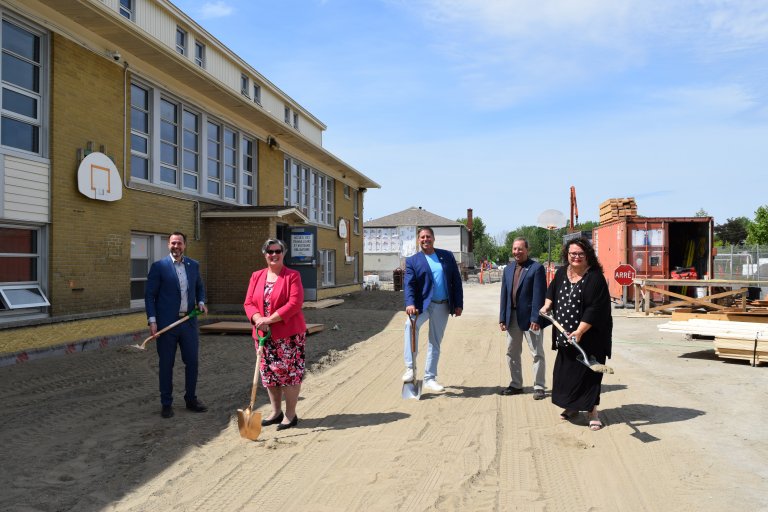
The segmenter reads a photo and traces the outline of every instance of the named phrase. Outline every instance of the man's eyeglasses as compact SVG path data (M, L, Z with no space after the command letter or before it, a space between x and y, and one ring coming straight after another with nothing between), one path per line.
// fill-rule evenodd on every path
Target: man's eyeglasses
M569 252L568 255L573 258L584 258L586 253L582 252L573 253L575 252Z
M270 255L278 254L282 254L282 249L278 249L274 250L267 249L265 252Z

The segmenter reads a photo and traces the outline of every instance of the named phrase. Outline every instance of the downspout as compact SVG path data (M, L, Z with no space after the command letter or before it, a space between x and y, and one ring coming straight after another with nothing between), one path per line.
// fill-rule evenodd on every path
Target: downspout
M140 191L140 189L132 188L128 179L127 166L128 147L129 143L127 125L128 120L127 116L128 104L128 71L129 65L127 61L124 61L124 90L123 113L123 184L126 189L136 190ZM201 237L201 210L199 200L183 198L157 191L151 193L182 200L194 202L194 224L195 228L194 236L194 240L200 241Z

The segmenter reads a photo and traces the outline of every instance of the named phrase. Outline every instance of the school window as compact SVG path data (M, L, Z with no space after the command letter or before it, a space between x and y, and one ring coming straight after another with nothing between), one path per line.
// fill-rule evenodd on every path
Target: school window
M293 127L298 130L299 128L299 117L298 113L293 112Z
M41 234L39 229L33 228L23 228L7 226L0 226L0 316L7 311L49 306L50 304L42 288L43 256L40 247Z
M132 83L131 91L131 178L167 188L171 188L198 196L212 197L226 202L249 205L256 205L257 160L255 139L244 134L235 127L221 123L190 105L138 83Z
M177 26L176 31L176 50L179 54L183 55L187 55L187 32Z
M302 210L311 222L333 226L334 199L333 192L335 181L316 170L290 157L286 157L284 168L284 204L294 206Z
M352 194L353 204L353 234L360 234L360 211L359 204L360 192L356 190Z
M40 155L44 153L45 145L42 140L44 103L48 99L43 96L45 71L43 57L46 53L46 41L42 34L19 22L5 18L2 21L2 62L0 68L2 83L2 107L0 117L0 144L4 147Z
M132 84L131 89L131 177L143 180L150 180L149 165L150 131L150 94L148 89Z
M244 75L241 75L241 93L246 96L249 96L249 80L248 76Z
M237 169L238 159L237 134L232 130L224 128L223 153L223 170L224 182L223 191L225 199L233 201L237 199Z
M174 103L162 98L160 112L161 118L160 135L161 143L160 159L161 163L160 168L160 181L166 184L177 185L178 181L178 107Z
M256 184L255 180L257 160L256 155L256 145L255 140L244 136L241 141L242 175L242 182L241 203L247 205L256 205L255 188Z
M187 190L198 191L200 179L200 115L194 112L184 109L182 119L183 128L182 135L182 166L183 170L182 187Z
M335 250L321 250L320 253L321 277L321 286L331 286L335 285Z
M350 198L350 186L345 184L343 187L343 193L345 198L348 199Z
M253 84L253 99L255 103L261 104L261 86L257 84Z
M220 196L221 167L221 127L215 123L209 122L207 126L207 183L206 192L210 195Z
M139 307L144 305L144 300L147 277L151 264L167 255L168 235L136 234L132 234L131 239L131 247L130 254L131 258L130 279L130 293L131 307Z
M195 62L200 68L205 68L205 53L206 46L199 42L195 42Z
M132 21L134 20L135 13L134 10L134 0L120 0L119 5L119 11L122 16Z
M291 110L288 106L284 106L284 122L288 124L292 123L291 122Z

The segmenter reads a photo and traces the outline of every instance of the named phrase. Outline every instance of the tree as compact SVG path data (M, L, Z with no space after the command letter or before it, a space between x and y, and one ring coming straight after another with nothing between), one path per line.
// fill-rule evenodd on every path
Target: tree
M768 205L762 205L755 212L755 220L749 224L747 228L748 235L747 238L747 244L768 245Z
M472 228L471 234L473 243L473 252L475 261L478 263L485 259L493 261L497 258L497 247L493 239L486 232L486 226L480 217L473 217ZM467 224L467 218L461 218L456 221L465 225Z
M714 227L714 232L717 239L725 244L736 245L742 244L746 241L748 234L748 226L752 223L747 217L738 217L736 218L728 218L725 223L719 224Z
M710 215L702 208L701 208L695 213L695 217L709 217Z

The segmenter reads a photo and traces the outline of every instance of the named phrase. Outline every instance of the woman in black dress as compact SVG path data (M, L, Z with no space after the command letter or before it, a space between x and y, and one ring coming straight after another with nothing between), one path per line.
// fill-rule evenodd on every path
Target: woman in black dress
M578 238L568 242L563 248L561 256L564 266L558 269L548 288L545 303L541 310L542 314L550 312L568 333L568 339L575 336L575 340L588 355L593 356L603 365L611 355L612 323L610 296L601 265L590 242L584 238ZM580 352L574 347L566 344L566 336L553 328L552 348L558 351L554 366L551 399L554 404L564 409L560 416L564 421L583 411L588 411L590 429L599 430L603 426L598 413L601 383L603 374L592 371L576 359Z

